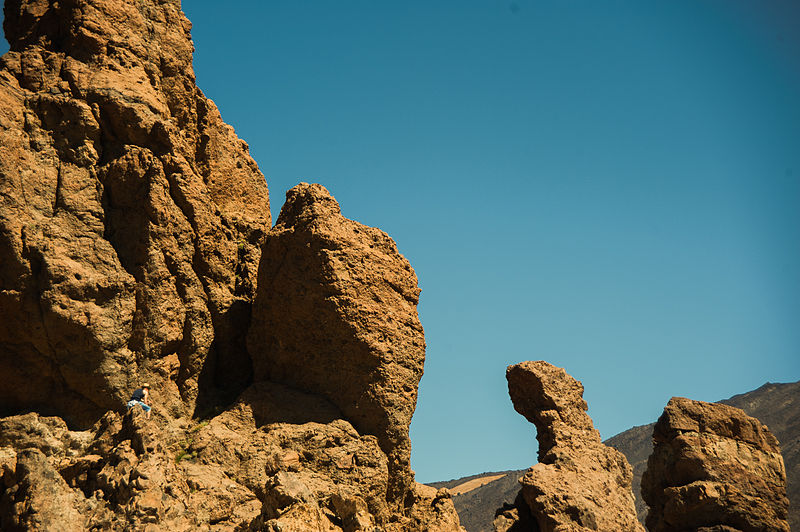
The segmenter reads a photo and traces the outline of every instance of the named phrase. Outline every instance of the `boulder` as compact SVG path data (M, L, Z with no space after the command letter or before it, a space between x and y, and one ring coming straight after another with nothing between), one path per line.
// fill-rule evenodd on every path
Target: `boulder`
M377 229L365 226L341 216L339 204L322 185L302 183L290 190L275 227L268 234L262 249L257 291L247 345L253 359L254 381L272 381L327 398L360 433L377 437L380 447L389 459L390 478L389 499L399 504L413 487L408 429L416 404L418 384L422 375L425 352L424 334L416 309L420 292L414 271L389 236Z
M85 528L90 505L79 492L70 488L41 451L35 448L28 448L19 452L14 470L4 472L2 480L7 487L0 497L0 529L7 531L46 530L58 530L68 532L82 532Z
M68 0L57 2L6 0L4 27L11 49L0 60L0 410L7 414L30 410L62 416L70 426L88 428L108 409L117 408L144 379L151 381L163 415L181 416L220 389L235 395L248 383L251 371L244 340L262 242L270 223L267 186L246 146L222 120L216 106L196 87L192 64L191 25L181 11L179 0Z
M778 441L762 423L735 407L674 397L667 404L653 431L654 448L642 479L642 495L649 508L646 522L649 531L656 532L695 530L720 530L745 532L790 530L787 520L786 474Z
M643 532L645 528L637 521L631 484L632 474L631 466L620 452L603 444L599 435L587 413L587 405L583 397L583 385L562 370L542 360L509 366L506 373L510 396L516 410L536 426L539 449L539 463L531 467L521 479L521 502L519 496L516 505L520 508L515 512L513 508L499 509L494 525L496 530L540 530L544 532L568 532L590 530ZM532 518L538 527L523 525Z

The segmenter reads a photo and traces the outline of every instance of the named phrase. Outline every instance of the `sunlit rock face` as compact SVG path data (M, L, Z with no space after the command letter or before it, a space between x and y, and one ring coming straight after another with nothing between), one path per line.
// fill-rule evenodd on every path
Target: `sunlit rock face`
M588 414L582 384L561 369L543 361L533 361L509 366L506 373L510 397L517 411L536 426L539 445L539 463L530 468L520 480L521 490L515 508L500 509L494 524L497 531L531 529L546 532L561 532L590 530L643 532L645 528L637 521L631 484L632 470L624 455L603 443Z
M0 530L320 530L339 532L359 530L461 532L449 493L416 484L410 466L409 427L424 363L425 343L416 309L419 293L415 274L387 234L341 217L337 203L322 186L302 184L290 190L277 227L270 231L268 190L247 148L195 85L189 24L176 0L7 0L4 25L12 50L0 59L0 417L0 500ZM125 400L147 380L155 402L150 418L137 407L124 413ZM251 327L252 301L259 300Z
M764 531L788 531L787 515L789 503L786 494L786 475L778 441L764 424L735 407L675 397L670 400L653 430L654 449L642 479L642 494L649 507L647 526L652 532L666 532L688 530L718 530L747 532Z
M0 59L0 404L6 413L32 409L64 416L73 426L88 426L109 408L115 408L143 379L150 380L172 416L193 411L198 398L216 389L237 391L249 382L250 370L244 340L263 237L271 225L267 186L246 146L222 120L216 107L195 85L189 24L176 1L68 0L64 1L6 0L4 27L11 50Z
M338 202L320 185L302 183L289 191L276 225L269 234L263 247L258 279L259 289L254 306L248 346L253 359L254 379L280 382L325 397L339 408L360 433L375 435L382 449L389 457L390 478L389 498L401 504L405 494L413 488L413 474L410 469L409 425L415 408L419 381L422 376L425 352L424 333L417 314L419 292L416 275L391 238L383 232L342 217Z

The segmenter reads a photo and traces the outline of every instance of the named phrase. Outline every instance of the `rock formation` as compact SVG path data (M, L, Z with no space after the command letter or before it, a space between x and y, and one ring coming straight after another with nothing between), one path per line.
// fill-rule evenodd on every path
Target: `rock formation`
M647 518L648 531L656 532L691 530L720 530L735 532L788 531L785 469L778 442L763 424L734 407L674 397L669 402L653 431L654 449L642 479L642 494L650 508Z
M532 525L526 525L517 519L525 519L528 512L542 532L561 532L587 530L644 531L642 525L637 521L631 485L632 471L625 457L615 449L605 446L586 411L587 405L583 398L583 385L562 370L541 360L509 366L506 373L510 396L516 410L536 426L539 445L539 463L530 468L520 481L521 491L516 503L517 508L500 509L495 524L495 530L538 530Z
M387 455L392 476L389 498L399 502L414 483L409 466L410 454L409 425L415 408L418 384L422 375L425 349L424 334L416 310L419 294L416 277L408 261L400 254L391 238L381 231L344 218L338 204L323 186L303 183L290 190L275 226L265 240L258 277L259 290L254 305L248 346L253 358L254 379L285 383L299 389L322 395L335 404L360 433L374 435Z
M779 441L786 471L786 489L789 506L787 520L791 530L800 529L800 381L788 383L767 383L756 389L718 402L741 409L748 415L754 417L768 426L770 431ZM462 526L469 532L480 532L492 529L492 521L499 507L504 507L500 513L508 509L514 509L512 503L519 492L519 480L527 470L512 471L488 472L452 480L429 483L433 487L449 489ZM655 423L631 428L604 441L606 445L613 447L623 453L633 468L633 485L638 519L644 525L647 513L647 506L641 498L641 478L653 449L652 440Z
M4 28L12 50L0 59L0 416L0 480L0 530L211 530L354 531L359 530L457 532L461 529L448 492L416 484L410 466L409 427L424 363L424 335L415 309L419 293L414 272L387 235L343 218L336 202L322 186L302 184L290 191L277 226L271 232L267 186L247 148L194 84L190 27L177 0L6 0ZM146 379L156 403L149 420L137 408L122 414L126 398ZM250 328L252 302L257 299L256 314Z
M152 381L172 416L193 412L199 395L218 387L240 392L250 377L242 324L248 320L262 240L270 225L267 186L246 146L221 119L217 107L196 88L192 65L193 43L179 1L66 0L62 1L6 0L4 27L11 50L0 59L0 404L6 413L32 409L65 417L72 425L88 427L107 410L116 407L143 378Z
M122 416L110 411L89 431L71 432L60 418L26 414L0 419L0 529L5 531L40 530L132 530L215 530L352 531L362 530L456 532L462 530L448 493L419 485L408 492L406 513L396 513L386 496L391 476L387 459L374 436L361 436L326 399L271 383L260 383L249 388L232 407L212 419L197 423L185 419L163 424L150 421L137 408Z

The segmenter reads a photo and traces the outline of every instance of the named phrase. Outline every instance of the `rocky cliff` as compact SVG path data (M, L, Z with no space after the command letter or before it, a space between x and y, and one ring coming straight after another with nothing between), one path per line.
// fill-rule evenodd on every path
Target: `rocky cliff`
M415 274L387 234L342 217L337 202L319 185L300 184L289 192L276 227L271 230L267 186L247 148L194 84L190 27L177 0L6 0L4 28L12 50L0 59L0 416L0 481L0 530L54 529L65 530L310 530L459 531L460 525L448 493L416 484L410 466L409 426L424 362L425 344L416 309L419 293ZM146 379L155 401L152 418L145 418L138 407L124 413L125 400Z
M151 380L172 417L192 413L203 393L240 390L250 377L244 335L254 292L261 244L270 224L267 186L246 146L221 119L218 110L195 85L189 24L176 1L67 0L63 1L7 0L4 27L11 50L0 59L0 380L0 404L6 413L28 409L61 416L74 426L88 427L108 409L115 408L142 379Z
M786 481L784 465L777 440L763 424L735 407L672 397L655 426L653 434L654 448L642 479L642 494L649 507L647 529L654 532L690 530L725 530L746 532L767 531L788 531L787 515L789 502L786 496Z
M583 398L583 386L563 370L541 360L509 366L506 373L511 398L517 412L536 425L539 448L539 463L530 468L520 480L521 490L513 506L500 510L494 524L496 530L540 530L544 532L561 532L584 530L644 531L643 527L637 520L631 488L632 475L631 468L624 456L613 448L605 446L586 411L587 405Z

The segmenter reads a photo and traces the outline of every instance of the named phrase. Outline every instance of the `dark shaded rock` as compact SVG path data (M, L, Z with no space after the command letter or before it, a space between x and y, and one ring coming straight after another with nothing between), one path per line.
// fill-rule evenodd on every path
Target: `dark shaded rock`
M506 503L500 508L496 510L494 519L492 523L492 527L495 532L539 532L539 527L520 491L515 499L513 504Z
M82 495L71 489L39 449L29 448L17 453L15 470L4 472L2 480L7 487L0 497L0 528L5 531L50 530L58 530L68 532L80 532L86 529L86 517L91 505Z
M744 532L767 531L788 531L785 470L777 439L756 419L733 407L676 397L670 400L654 429L654 449L642 479L642 494L649 507L646 526L653 532L692 530L734 530Z

